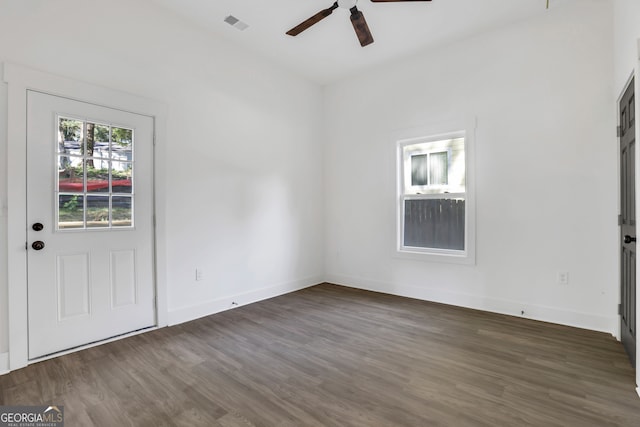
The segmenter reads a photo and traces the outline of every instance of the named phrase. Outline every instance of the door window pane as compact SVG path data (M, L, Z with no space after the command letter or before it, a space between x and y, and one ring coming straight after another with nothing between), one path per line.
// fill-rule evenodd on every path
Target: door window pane
M77 157L63 156L58 156L58 188L60 192L74 192L84 193L84 175L83 162L81 158Z
M87 228L104 227L108 227L110 218L109 197L107 196L87 196Z
M93 157L98 158L109 158L109 147L110 135L109 137L110 128L109 126L100 124L95 124L93 130L93 139L94 143L93 150ZM87 139L89 140L89 136Z
M58 202L58 229L71 229L84 228L84 196L75 194L65 194L63 195L59 195Z
M132 163L121 162L117 161L112 161L112 193L132 193L132 167L133 167Z
M84 123L82 121L66 118L60 118L58 122L58 153L81 155L83 150Z
M124 128L112 127L111 146L111 157L116 160L131 161L133 160L132 156L133 140L133 130Z
M104 140L106 132L106 138L108 138L108 127L98 124L86 121L85 126L86 133L85 137L86 143L86 157L105 158L109 158L109 139Z
M108 193L109 189L109 161L103 162L97 159L89 159L86 161L87 181L87 193L93 193L97 192L104 193Z
M112 225L114 227L128 227L132 226L132 217L133 205L131 197L123 196L113 196L112 201L112 216L113 214Z

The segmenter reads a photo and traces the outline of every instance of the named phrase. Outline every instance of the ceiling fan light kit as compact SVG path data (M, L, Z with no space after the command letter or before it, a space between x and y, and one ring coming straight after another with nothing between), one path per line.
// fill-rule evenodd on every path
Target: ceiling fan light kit
M337 0L330 7L319 12L291 29L285 34L292 36L296 36L325 18L332 14L334 9L341 8L346 9L350 11L350 19L358 39L362 47L372 44L374 40L370 30L362 12L357 7L358 0ZM432 1L430 0L369 0L372 2L398 2L421 1Z

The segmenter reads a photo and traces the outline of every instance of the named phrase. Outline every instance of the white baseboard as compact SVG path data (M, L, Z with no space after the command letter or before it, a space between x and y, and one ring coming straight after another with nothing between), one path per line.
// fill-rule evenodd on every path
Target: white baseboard
M640 398L640 387L639 387L635 389L637 390L636 391Z
M617 316L605 317L581 312L577 312L554 307L548 307L504 299L487 297L461 293L451 292L439 289L433 289L414 286L384 283L371 280L345 276L328 274L326 278L326 282L350 287L440 303L514 316L586 329L614 334L618 320Z
M9 372L9 353L0 353L0 376Z
M319 276L258 289L243 293L227 296L213 300L207 301L197 305L177 309L168 311L168 322L169 326L175 325L245 305L299 290L324 282L324 278Z

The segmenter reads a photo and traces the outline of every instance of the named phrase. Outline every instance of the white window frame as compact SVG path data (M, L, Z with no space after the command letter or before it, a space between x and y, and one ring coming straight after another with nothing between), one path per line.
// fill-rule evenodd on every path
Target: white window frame
M461 131L453 131L442 133L435 133L427 131L421 131L422 136L396 138L397 184L396 207L397 228L396 233L396 257L425 261L444 262L462 264L475 264L475 198L473 137L475 132ZM404 208L406 200L443 198L442 193L434 194L429 194L428 189L440 189L444 186L410 186L410 171L405 171L406 160L405 147L417 144L456 139L464 137L465 169L465 192L447 192L446 198L465 198L465 237L464 250L455 250L404 246ZM425 150L425 153L446 151L439 148ZM451 159L451 152L449 148L449 168ZM413 155L422 153L417 150Z

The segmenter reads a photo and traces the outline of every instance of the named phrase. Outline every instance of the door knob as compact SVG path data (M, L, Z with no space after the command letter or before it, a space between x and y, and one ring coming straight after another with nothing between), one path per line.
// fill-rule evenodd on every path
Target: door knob
M35 231L41 231L45 228L44 227L42 223L35 223L32 225L32 229Z
M636 242L636 237L633 237L629 235L625 235L624 238L624 243L627 244L634 242Z
M32 243L32 247L33 249L38 251L44 249L45 245L45 243L41 241L36 241Z

